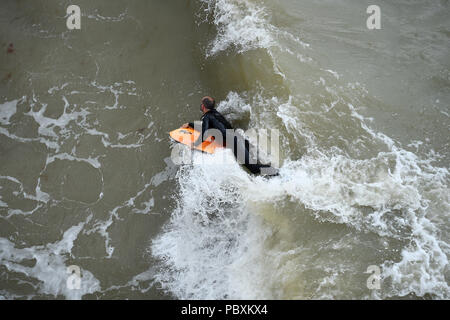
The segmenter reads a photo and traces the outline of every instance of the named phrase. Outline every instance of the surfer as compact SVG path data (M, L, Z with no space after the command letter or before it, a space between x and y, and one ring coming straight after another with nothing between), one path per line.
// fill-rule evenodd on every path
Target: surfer
M200 108L203 114L201 118L202 125L201 126L201 133L197 140L193 144L193 148L199 145L209 137L205 136L205 132L210 129L216 129L221 133L223 146L232 149L235 158L238 159L238 155L244 155L244 161L243 165L253 174L261 174L262 168L265 168L265 173L269 175L277 175L277 170L268 165L261 164L256 161L251 161L249 150L249 141L235 135L228 136L228 138L233 137L233 142L231 143L227 142L227 131L234 130L230 123L215 109L215 101L211 96L206 96L201 99ZM183 128L189 127L194 128L194 122L183 124Z

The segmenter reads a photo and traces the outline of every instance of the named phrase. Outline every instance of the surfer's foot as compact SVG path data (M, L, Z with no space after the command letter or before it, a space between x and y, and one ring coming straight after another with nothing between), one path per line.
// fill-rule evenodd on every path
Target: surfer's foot
M260 174L266 176L279 176L279 170L269 165L261 165L260 170Z

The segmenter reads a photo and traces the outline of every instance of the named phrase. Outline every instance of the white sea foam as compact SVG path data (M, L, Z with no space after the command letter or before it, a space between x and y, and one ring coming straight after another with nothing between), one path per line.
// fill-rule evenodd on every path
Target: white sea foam
M99 282L89 270L81 269L81 282L80 289L71 289L67 285L67 280L69 276L66 268L70 265L66 262L70 256L75 241L79 233L87 221L72 227L65 231L61 240L57 242L53 243L25 248L19 248L9 240L4 238L0 238L0 260L1 264L11 271L16 272L37 280L37 282L28 281L27 283L35 288L38 293L51 295L56 297L61 295L68 299L81 299L83 295L97 291L101 288ZM27 266L22 263L23 260L30 260L34 261L34 266Z
M17 104L19 101L18 99L0 104L0 124L4 125L8 125L11 117L16 113L17 109Z
M412 235L411 240L402 251L400 261L386 261L383 265L383 276L387 287L388 280L392 282L391 288L381 292L379 297L400 296L413 292L421 297L428 292L442 298L448 298L450 293L445 277L448 262L445 243L427 216L428 199L423 196L430 190L445 192L445 182L449 175L445 169L433 167L410 152L394 148L391 152L379 154L375 159L355 160L340 155L330 156L317 154L294 161L287 161L280 171L280 177L270 179L252 178L235 164L230 163L226 168L215 166L214 156L209 156L210 163L199 157L192 167L181 168L178 176L181 186L179 204L164 231L152 244L152 253L164 263L155 279L177 297L206 299L229 298L245 299L286 297L285 292L300 271L283 262L283 256L287 253L277 246L270 248L264 244L272 237L274 225L265 225L260 218L263 213L251 204L274 203L281 199L294 199L312 210L318 220L344 224L363 232L373 232L382 237L404 240ZM272 217L271 222L281 223L282 217ZM372 208L369 213L360 208ZM411 235L405 234L405 230L411 230ZM318 290L325 289L324 282Z
M251 107L238 93L231 91L224 100L220 101L216 109L225 116L231 121L244 118L247 116L251 116Z
M272 49L276 48L286 52L289 52L302 62L311 62L311 58L306 58L300 53L294 53L288 48L280 47L279 38L283 38L297 46L308 49L311 46L298 37L287 31L276 27L270 23L270 14L265 7L258 3L246 0L201 0L202 3L206 5L205 11L211 16L217 30L217 34L206 54L207 57L213 56L221 52L231 49L241 53L255 49L266 49L269 54L274 60L274 71L285 79L284 73L280 71L273 54Z
M55 133L54 128L58 127L64 129L67 124L72 121L77 121L78 118L85 119L90 112L85 109L81 109L80 111L68 112L69 103L66 97L62 95L62 99L64 102L64 110L61 116L56 119L44 116L46 110L48 105L43 103L39 111L33 111L31 110L25 114L31 116L39 125L39 134L56 138L57 139L60 135Z
M273 38L267 27L269 26L266 20L266 13L262 7L246 0L202 0L207 6L207 11L213 15L218 34L207 53L209 55L214 55L231 47L237 49L238 53L258 48L267 48L274 44Z

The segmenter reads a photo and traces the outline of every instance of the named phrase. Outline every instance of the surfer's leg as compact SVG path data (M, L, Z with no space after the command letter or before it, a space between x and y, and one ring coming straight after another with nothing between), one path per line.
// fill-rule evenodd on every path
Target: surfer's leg
M256 163L250 163L256 161L250 161L250 155L249 151L247 147L249 145L248 141L243 139L236 136L234 136L233 147L233 153L238 162L246 167L251 173L255 174L259 174L261 165L260 165Z

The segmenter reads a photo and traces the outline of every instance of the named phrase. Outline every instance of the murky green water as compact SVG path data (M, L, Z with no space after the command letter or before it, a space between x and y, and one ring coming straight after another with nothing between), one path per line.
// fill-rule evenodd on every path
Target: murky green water
M368 30L366 8L373 3L357 1L319 2L285 0L269 1L76 1L81 10L81 30L66 29L68 1L7 1L0 4L0 297L8 299L76 298L93 299L230 298L243 299L322 299L449 298L449 188L449 124L450 81L448 1L380 2L382 30ZM176 165L170 159L173 146L167 132L200 117L199 102L204 95L215 96L219 109L237 128L276 129L280 132L280 176L269 180L251 176L234 162L217 167L217 155L200 160L196 153L193 165ZM81 289L69 289L67 266L77 265L82 272ZM381 270L380 289L368 289L366 269L373 264Z

